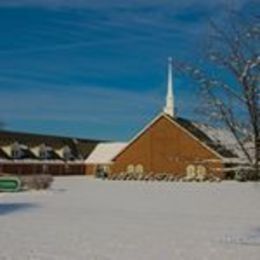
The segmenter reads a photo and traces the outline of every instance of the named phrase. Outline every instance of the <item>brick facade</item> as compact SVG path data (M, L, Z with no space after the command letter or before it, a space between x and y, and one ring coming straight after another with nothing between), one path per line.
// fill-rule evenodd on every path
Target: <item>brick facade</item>
M129 166L142 166L145 173L167 173L177 175L185 174L188 166L192 165L195 167L202 166L206 168L207 174L213 174L223 178L223 166L220 156L183 128L169 119L165 116L160 116L139 136L130 143L114 160L111 170L113 174L122 172L126 172Z

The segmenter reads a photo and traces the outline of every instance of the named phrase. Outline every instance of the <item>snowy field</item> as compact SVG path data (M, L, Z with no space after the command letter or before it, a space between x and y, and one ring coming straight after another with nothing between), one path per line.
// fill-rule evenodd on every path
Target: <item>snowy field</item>
M196 259L200 260L207 259L247 259L260 259L260 184L227 182L220 183L209 183L119 182L95 180L88 177L66 177L55 179L52 189L48 191L37 191L14 194L0 194L0 260L29 260L76 260L80 259L85 260L133 260Z

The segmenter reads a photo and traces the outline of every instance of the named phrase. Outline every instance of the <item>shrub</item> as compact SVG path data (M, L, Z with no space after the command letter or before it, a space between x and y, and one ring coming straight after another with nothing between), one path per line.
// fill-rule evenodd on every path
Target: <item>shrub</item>
M165 174L159 173L158 173L154 175L154 179L158 181L163 181L165 178Z
M116 174L112 175L111 176L111 180L117 180L118 175Z
M243 182L250 180L250 175L248 171L246 170L241 169L241 170L236 171L235 174L234 178L236 181Z
M155 181L155 177L154 174L151 174L149 178L149 181Z
M145 177L145 174L144 173L140 173L138 176L138 180L141 181L143 181Z
M21 183L22 189L27 190L35 189L36 190L44 189L48 189L51 185L53 181L53 175L41 174L39 175L25 175L19 176Z
M118 173L116 180L123 180L125 175L123 172L119 174Z
M173 175L169 175L168 177L168 181L171 181L172 182L177 180L175 176Z
M144 180L147 181L149 181L150 175L148 174L144 176Z
M124 180L130 180L132 175L133 174L125 172L123 175L123 176L122 180L126 181Z

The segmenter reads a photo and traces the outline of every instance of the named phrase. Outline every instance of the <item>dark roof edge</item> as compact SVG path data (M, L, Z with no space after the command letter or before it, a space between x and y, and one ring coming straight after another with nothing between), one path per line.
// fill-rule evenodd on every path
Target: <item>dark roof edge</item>
M47 134L33 133L29 132L17 131L1 129L0 132L0 136L3 132L3 134L17 135L26 136L49 138L60 139L66 139L73 140L73 139L84 142L110 142L107 140L102 140L86 138L82 138L70 136L63 136Z

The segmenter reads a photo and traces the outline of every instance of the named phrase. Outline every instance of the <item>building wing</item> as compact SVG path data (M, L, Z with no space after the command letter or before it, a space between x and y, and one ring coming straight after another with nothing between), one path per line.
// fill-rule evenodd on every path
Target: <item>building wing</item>
M114 143L102 143L98 144L90 155L85 161L86 164L110 164L115 156L127 146L127 143L120 142L116 142Z
M98 140L83 139L79 139L67 137L36 134L7 131L2 130L0 133L0 158L7 159L12 159L11 154L11 149L13 145L17 143L21 147L22 153L21 159L41 159L39 153L40 147L44 146L49 149L48 153L49 153L48 159L59 160L65 160L64 154L64 150L71 150L71 160L83 160L89 156L98 143L102 142Z

